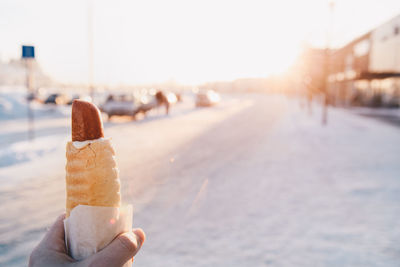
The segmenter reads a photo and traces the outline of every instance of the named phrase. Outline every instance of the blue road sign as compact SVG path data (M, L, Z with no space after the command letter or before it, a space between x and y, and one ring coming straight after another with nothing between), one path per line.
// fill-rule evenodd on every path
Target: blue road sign
M22 48L22 58L33 58L35 57L35 53L34 46L27 46L23 45Z

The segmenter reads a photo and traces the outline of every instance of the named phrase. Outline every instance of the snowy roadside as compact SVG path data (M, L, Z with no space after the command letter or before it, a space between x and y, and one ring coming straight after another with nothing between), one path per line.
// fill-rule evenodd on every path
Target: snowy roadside
M154 169L149 176L160 183L153 182L151 186L159 188L151 201L141 204L140 199L141 195L129 192L125 195L137 200L136 225L145 227L150 241L135 261L140 266L372 266L398 266L400 235L398 227L399 216L400 170L400 129L384 123L350 114L345 110L329 108L328 125L322 127L320 117L320 107L315 107L315 113L311 116L299 109L297 101L260 97L254 106L224 121L195 140L175 149L175 161L167 166Z
M38 141L38 147L40 144L54 146L54 150L25 162L1 168L0 179L0 200L4 207L0 211L0 265L5 264L9 266L23 266L30 252L52 220L64 210L65 196L64 168L65 164L65 145L69 137L62 135L56 135L53 139L46 137ZM128 181L123 177L130 173L137 173L140 166L150 166L162 158L168 158L167 154L182 143L195 138L208 128L235 114L249 105L248 101L238 103L235 99L229 99L217 107L209 109L194 109L190 103L182 108L173 109L170 116L156 114L138 122L131 121L125 122L111 122L109 127L105 131L106 135L112 137L115 148L118 152L117 159L125 188L129 188ZM139 185L135 183L135 189L143 189ZM142 202L146 203L146 198L142 198ZM149 188L148 193L153 190Z
M400 231L397 226L400 219L399 201L400 189L400 129L382 122L359 116L340 109L329 109L327 126L321 126L319 107L315 105L314 114L308 116L306 111L300 109L297 101L262 95L247 95L210 109L184 109L169 116L156 115L137 122L111 123L106 130L107 136L112 136L120 169L123 200L134 205L134 225L144 228L148 238L143 249L135 259L137 266L364 266L398 266L399 258ZM64 182L65 144L68 137L63 136L57 149L26 162L1 168L0 200L4 208L0 210L0 266L24 266L30 251L43 234L45 229L64 208L65 198Z
M46 156L48 154L53 152L61 147L70 135L70 106L47 106L37 104L33 106L35 116L34 131L35 138L31 141L28 140L28 122L26 116L26 104L24 100L25 93L9 93L0 95L0 99L8 103L2 106L7 109L0 112L2 116L0 119L1 126L0 133L0 168L22 163ZM172 107L170 117L179 116L184 115L195 110L193 101L190 96L185 96L183 103L179 103ZM164 118L164 114L161 109L157 109L148 113L147 117L135 123L143 123ZM130 119L117 121L105 121L105 128L117 127L124 124L131 124ZM221 106L231 105L234 100L230 97L226 97Z

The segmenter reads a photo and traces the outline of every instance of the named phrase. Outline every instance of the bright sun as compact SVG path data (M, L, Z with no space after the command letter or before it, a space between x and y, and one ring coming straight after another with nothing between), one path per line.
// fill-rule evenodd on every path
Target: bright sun
M294 60L308 31L324 37L323 30L324 26L317 23L326 20L323 8L327 4L321 0L300 1L230 0L204 0L200 1L180 0L163 1L159 0L138 1L78 0L62 1L42 0L34 3L26 0L26 8L30 11L23 16L17 12L3 13L4 17L0 21L7 21L7 28L0 28L4 34L4 49L15 52L2 54L10 58L19 57L20 40L36 45L37 59L45 71L57 80L67 82L88 82L88 1L93 1L94 81L98 84L122 84L161 82L173 79L179 82L195 84L207 81L228 80L245 77L265 77L271 74L278 74L286 70ZM25 27L12 24L19 22ZM318 7L321 12L314 12Z

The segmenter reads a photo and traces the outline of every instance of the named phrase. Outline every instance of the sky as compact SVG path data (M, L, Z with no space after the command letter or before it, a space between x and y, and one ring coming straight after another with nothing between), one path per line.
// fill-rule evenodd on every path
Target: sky
M174 81L187 84L198 84L206 81L227 80L248 77L263 77L284 72L295 59L301 48L306 43L323 48L327 43L327 31L331 28L331 47L338 47L392 18L400 13L400 0L335 0L332 16L329 10L329 0L282 0L278 1L262 0L72 0L0 0L0 59L4 61L14 58L21 58L21 44L35 45L37 60L45 72L57 81L69 83L85 83L89 81L89 7L92 6L94 73L94 83L112 85Z

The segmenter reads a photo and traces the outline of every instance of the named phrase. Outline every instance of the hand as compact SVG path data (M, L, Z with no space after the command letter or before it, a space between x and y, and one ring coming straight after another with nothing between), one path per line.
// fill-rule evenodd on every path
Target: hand
M115 238L109 245L97 253L81 261L76 261L67 254L65 244L63 219L65 219L65 214L58 217L56 221L52 226L43 239L31 253L29 261L29 267L45 267L49 266L56 267L87 267L85 266L108 267L113 266L120 267L133 257L139 250L145 240L145 233L140 229L134 229L133 231L124 233Z

